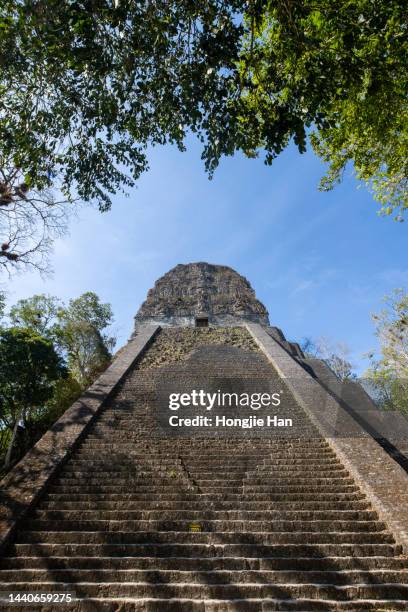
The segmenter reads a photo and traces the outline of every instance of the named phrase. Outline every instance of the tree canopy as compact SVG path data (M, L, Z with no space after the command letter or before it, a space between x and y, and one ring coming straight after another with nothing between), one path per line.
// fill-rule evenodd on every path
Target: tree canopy
M92 292L86 292L78 298L70 300L67 308L61 310L59 314L59 324L57 332L57 337L62 347L67 353L69 367L73 374L83 386L87 386L111 361L111 350L115 344L115 339L107 335L104 331L112 322L113 316L110 304L101 302L98 296Z
M10 320L14 325L27 328L52 340L58 350L66 359L70 370L72 374L84 388L110 363L112 350L116 342L114 338L106 333L106 328L112 323L113 315L110 304L101 302L98 296L93 292L86 292L77 298L69 300L68 305L63 304L59 299L53 296L41 294L20 300L10 309Z
M94 292L86 292L77 298L69 300L67 305L54 296L41 294L20 300L12 306L0 324L0 456L5 454L4 464L7 470L12 461L18 460L49 427L62 414L111 362L115 339L106 333L106 329L112 322L113 316L110 304L102 302ZM0 319L5 309L4 295L0 293Z
M381 362L382 366L397 376L408 378L408 295L404 289L400 288L395 290L391 295L385 297L384 300L386 307L379 313L371 315L376 327L376 334L379 340L382 354Z
M9 317L13 325L15 326L28 328L43 336L50 337L54 336L59 314L63 307L62 302L55 297L50 295L38 294L29 298L21 299L14 305L10 309Z
M384 297L385 307L381 312L371 315L376 329L376 334L379 341L381 354L379 358L371 354L371 365L366 375L373 384L378 394L382 406L387 409L397 409L408 415L408 294L403 288L394 290L392 294Z
M7 329L0 329L0 416L2 424L13 430L5 461L6 468L10 464L19 421L25 422L30 419L31 412L37 408L41 408L53 395L55 382L67 377L67 370L63 361L55 350L51 341L42 337L30 329L18 328L11 328Z
M222 157L240 150L250 157L264 153L268 164L293 140L302 153L310 142L318 154L329 163L329 171L321 186L330 189L340 178L348 162L352 163L358 177L374 190L384 212L400 215L408 205L407 184L407 3L395 0L278 0L230 1L151 0L143 3L130 0L7 0L0 8L0 165L20 169L26 185L41 190L57 184L66 197L97 201L101 209L109 208L111 195L132 185L148 167L147 147L171 142L184 150L187 133L194 132L203 143L203 160L211 175Z
M381 204L383 212L388 213L399 210L399 217L408 204L408 116L407 112L408 60L407 14L406 3L373 0L331 1L304 0L300 2L267 2L261 19L256 14L252 21L241 71L250 82L244 97L244 118L252 113L250 124L255 126L254 144L266 149L268 162L279 152L278 143L285 145L292 136L301 151L305 150L308 134L314 150L329 164L329 170L321 182L321 189L330 189L340 180L348 162L352 162L357 177L366 182ZM284 128L278 132L273 126Z
M66 370L61 358L55 351L51 341L40 336L31 330L22 328L10 328L0 330L0 405L3 409L7 400L7 405L27 409L45 402L51 397L53 389L51 382L66 375Z

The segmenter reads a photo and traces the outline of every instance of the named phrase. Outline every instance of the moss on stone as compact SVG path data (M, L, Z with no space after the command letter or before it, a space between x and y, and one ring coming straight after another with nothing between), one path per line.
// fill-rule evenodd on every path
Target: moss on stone
M241 327L222 328L218 327L196 328L185 327L183 328L163 328L157 336L152 344L141 359L137 367L138 370L144 370L174 363L185 361L193 350L201 346L222 345L227 345L237 347L247 351L260 352L258 347L246 329Z

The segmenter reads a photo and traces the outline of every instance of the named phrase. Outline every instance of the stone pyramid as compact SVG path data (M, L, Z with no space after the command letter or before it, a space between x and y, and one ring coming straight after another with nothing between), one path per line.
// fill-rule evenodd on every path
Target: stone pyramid
M357 386L344 400L324 363L307 360L297 344L289 343L280 330L269 325L268 313L244 278L226 266L199 263L178 266L159 279L136 316L133 336L98 381L75 403L2 482L1 511L0 607L12 610L212 611L333 610L408 610L408 476L396 454L396 444L374 435L358 411L361 405L372 409L369 397ZM250 390L266 382L286 399L273 409L277 416L291 417L291 432L243 430L173 434L158 425L159 394L175 385L190 390L205 381ZM25 599L11 605L9 593L26 594ZM58 603L57 594L65 594L65 603Z

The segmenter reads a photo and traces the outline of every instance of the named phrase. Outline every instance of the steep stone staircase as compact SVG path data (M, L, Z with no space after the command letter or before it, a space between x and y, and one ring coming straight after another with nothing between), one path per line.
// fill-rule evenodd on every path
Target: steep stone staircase
M111 401L38 504L22 524L5 557L0 560L1 592L70 593L83 600L69 604L31 605L29 610L133 610L178 611L355 610L408 610L408 564L398 545L324 440L320 438L294 401L291 408L298 416L298 427L309 436L300 435L289 438L239 438L197 439L156 437L152 409L152 393L164 370L155 368L131 372L117 396ZM197 360L165 370L168 377L182 371L194 379L194 372L220 373L222 363L222 375L277 376L261 354L240 352L223 348L219 363L213 350L198 352Z

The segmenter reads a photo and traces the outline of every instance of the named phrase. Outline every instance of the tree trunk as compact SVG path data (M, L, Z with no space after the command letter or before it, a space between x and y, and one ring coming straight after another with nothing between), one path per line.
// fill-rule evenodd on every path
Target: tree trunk
M7 450L4 465L5 468L7 471L11 462L12 454L17 434L19 422L22 416L23 413L23 409L18 415L15 422L12 435L9 446Z

